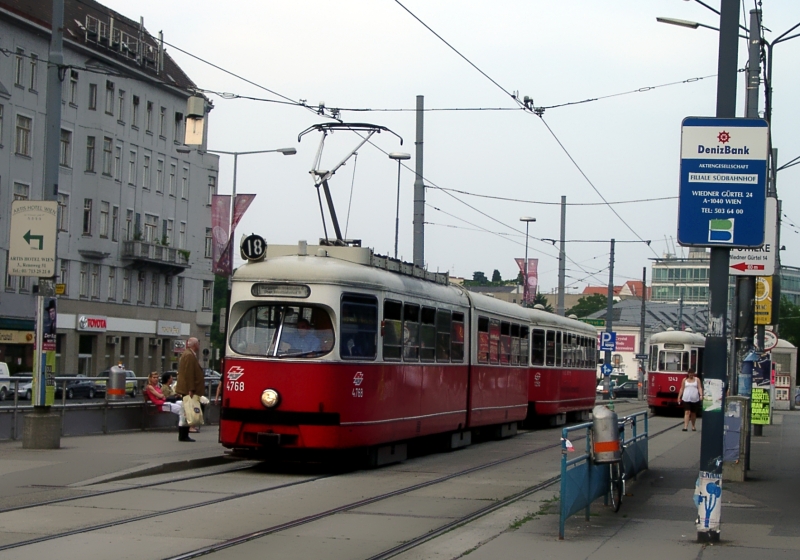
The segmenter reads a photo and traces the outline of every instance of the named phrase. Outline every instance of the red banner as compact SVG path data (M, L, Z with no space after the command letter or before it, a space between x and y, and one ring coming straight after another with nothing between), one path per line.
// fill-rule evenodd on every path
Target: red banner
M231 195L213 195L212 200L212 273L225 276L229 276L232 270L231 266L232 262L230 256L230 252L227 248L229 240L230 208Z
M527 265L527 284L528 286L526 302L530 303L533 301L536 295L538 287L538 259L529 258ZM515 260L524 277L525 275L525 259L517 258Z
M235 199L233 219L232 222L232 229L235 229L244 214L249 207L256 195L254 194L237 194Z

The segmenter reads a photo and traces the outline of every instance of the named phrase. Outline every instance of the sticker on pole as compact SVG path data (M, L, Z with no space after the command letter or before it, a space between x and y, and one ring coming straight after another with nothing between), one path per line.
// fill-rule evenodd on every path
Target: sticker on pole
M678 240L681 245L706 247L749 248L761 247L764 243L767 156L768 152L768 123L762 119L728 119L691 117L684 119L682 128L678 229Z

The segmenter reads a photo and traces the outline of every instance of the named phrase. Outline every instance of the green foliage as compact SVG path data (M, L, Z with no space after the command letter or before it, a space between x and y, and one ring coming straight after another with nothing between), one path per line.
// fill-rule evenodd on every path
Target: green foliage
M800 346L800 306L795 305L787 298L783 296L780 301L779 322L779 326L778 330L780 337L790 342L796 346Z
M224 355L224 347L225 343L224 334L219 332L219 321L220 313L226 313L227 307L227 277L216 275L214 282L213 305L213 322L211 328L211 335L210 339L212 355L212 359L216 357L216 348L220 348L220 358Z
M554 309L547 299L545 295L541 293L537 293L534 298L531 307L540 304L544 307L547 312L553 313Z
M479 284L484 284L488 283L488 279L482 271L477 271L473 273L473 279L472 281Z
M579 318L586 317L591 314L601 310L606 309L608 301L606 295L594 294L589 296L585 296L580 299L577 304L566 312L567 315L574 314Z
M500 273L498 269L494 269L492 276L492 282L502 282L502 278Z

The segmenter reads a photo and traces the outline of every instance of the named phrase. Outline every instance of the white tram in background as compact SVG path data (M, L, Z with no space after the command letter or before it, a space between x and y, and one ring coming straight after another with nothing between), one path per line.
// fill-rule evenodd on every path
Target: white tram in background
M220 440L228 448L338 449L371 448L387 460L402 459L406 441L423 436L447 433L453 446L469 443L472 429L490 428L499 435L511 435L530 412L557 415L590 410L594 403L595 329L583 323L482 296L450 283L446 274L434 274L388 258L375 256L368 248L331 246L311 247L302 242L297 246L269 246L266 261L243 264L234 274L223 385Z

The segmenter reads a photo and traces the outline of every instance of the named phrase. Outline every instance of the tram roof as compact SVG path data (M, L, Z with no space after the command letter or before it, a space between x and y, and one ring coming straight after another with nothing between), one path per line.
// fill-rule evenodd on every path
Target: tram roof
M668 330L651 335L649 339L650 344L665 343L675 343L690 344L700 346L704 346L705 342L705 337L701 334L693 332Z

